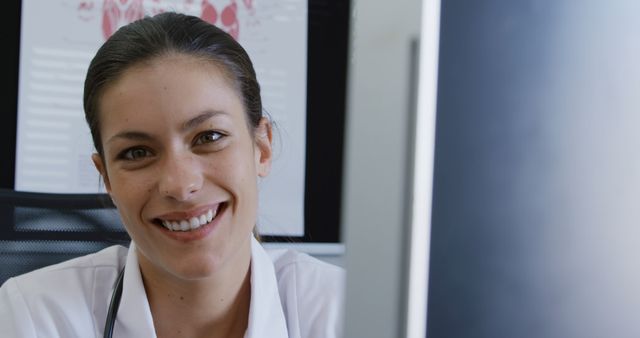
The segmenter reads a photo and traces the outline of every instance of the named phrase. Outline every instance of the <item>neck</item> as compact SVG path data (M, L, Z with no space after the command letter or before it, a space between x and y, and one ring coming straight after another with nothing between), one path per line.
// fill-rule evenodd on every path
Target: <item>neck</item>
M209 338L222 337L243 337L247 327L251 293L250 276L250 247L247 254L239 254L237 258L222 267L212 276L204 279L190 280L181 279L166 272L162 272L139 254L140 267L156 331L158 337L205 337Z

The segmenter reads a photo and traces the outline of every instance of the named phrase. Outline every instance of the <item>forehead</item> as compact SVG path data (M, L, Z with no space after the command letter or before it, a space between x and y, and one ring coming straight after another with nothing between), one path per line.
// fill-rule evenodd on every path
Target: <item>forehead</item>
M160 56L136 63L128 67L120 74L104 87L103 96L109 93L117 92L121 93L143 87L152 88L154 83L162 84L164 91L174 90L192 82L201 81L200 86L206 82L217 89L236 90L235 82L233 78L220 63L201 57L178 53L172 53ZM175 83L177 86L170 86ZM99 102L103 103L104 99Z
M193 115L209 110L223 111L244 119L244 108L233 82L220 66L210 61L195 57L177 54L160 57L147 62L135 65L126 70L118 79L106 87L99 102L99 108L101 131L105 133L114 128L120 129L125 126L135 124L147 124L151 121L164 121L168 123L178 123Z

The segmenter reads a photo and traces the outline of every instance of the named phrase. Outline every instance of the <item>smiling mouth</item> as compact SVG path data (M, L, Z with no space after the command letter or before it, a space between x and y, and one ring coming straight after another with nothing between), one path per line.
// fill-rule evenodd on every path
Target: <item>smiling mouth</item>
M186 232L198 229L212 222L220 212L222 210L224 203L220 203L216 209L210 209L206 211L200 215L192 217L188 219L176 220L170 220L156 219L156 223L171 231L178 232Z

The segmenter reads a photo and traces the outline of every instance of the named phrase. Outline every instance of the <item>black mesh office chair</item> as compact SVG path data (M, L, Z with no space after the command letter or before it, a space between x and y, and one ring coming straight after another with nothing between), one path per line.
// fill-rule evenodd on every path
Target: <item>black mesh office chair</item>
M117 211L106 194L60 194L20 192L8 189L0 189L0 284L10 277L45 266L90 253L115 244L129 245L129 238L124 229Z

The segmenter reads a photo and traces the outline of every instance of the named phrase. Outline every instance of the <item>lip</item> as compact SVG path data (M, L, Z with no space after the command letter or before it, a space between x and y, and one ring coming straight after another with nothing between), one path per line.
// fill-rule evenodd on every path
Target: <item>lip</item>
M153 222L162 234L174 240L181 242L190 242L200 240L208 236L212 231L216 229L221 219L224 215L227 209L227 203L218 203L200 207L187 211L170 212L155 218L155 220L161 219L166 220L182 220L201 215L210 209L217 210L216 217L209 223L197 229L189 231L172 231L159 224L155 221Z
M190 210L184 211L176 211L167 213L154 217L154 219L158 219L170 221L177 221L190 219L190 218L202 215L211 209L216 210L224 203L216 203L214 204L204 205Z

